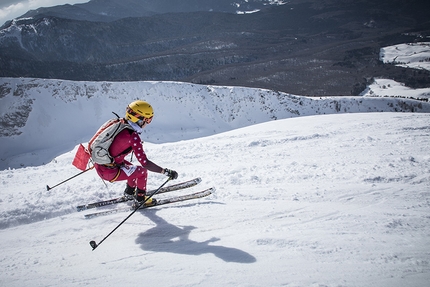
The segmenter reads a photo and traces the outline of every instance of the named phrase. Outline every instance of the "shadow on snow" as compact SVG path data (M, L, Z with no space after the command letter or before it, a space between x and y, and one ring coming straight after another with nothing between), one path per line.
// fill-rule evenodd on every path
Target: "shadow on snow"
M191 255L199 255L208 253L212 253L217 257L227 262L246 263L252 263L256 262L256 258L248 253L238 249L234 248L215 245L208 245L221 239L217 238L212 238L203 242L194 241L189 239L189 236L192 230L197 227L189 226L178 227L168 222L156 214L157 210L146 210L144 215L156 224L156 226L146 231L139 234L135 242L140 245L142 249L146 251L163 252Z

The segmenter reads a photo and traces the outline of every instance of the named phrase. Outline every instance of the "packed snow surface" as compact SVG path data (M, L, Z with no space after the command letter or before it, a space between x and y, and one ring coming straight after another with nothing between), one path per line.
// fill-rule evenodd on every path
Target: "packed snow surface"
M430 115L405 113L364 113L302 117L273 121L201 138L161 144L146 144L147 155L160 165L177 170L180 176L177 182L200 176L204 180L198 187L171 193L180 194L211 186L217 187L216 193L206 198L137 212L93 252L89 244L90 240L100 241L129 214L121 213L88 220L82 216L89 211L77 213L74 206L120 195L125 183L104 184L93 170L47 192L45 184L53 185L79 172L70 165L76 150L65 153L46 165L0 171L2 187L0 243L2 247L0 286L135 286L140 281L149 286L415 286L426 286L430 279L430 252L428 248L430 235L430 157L428 150L430 135ZM166 179L160 175L150 174L150 187L155 188Z

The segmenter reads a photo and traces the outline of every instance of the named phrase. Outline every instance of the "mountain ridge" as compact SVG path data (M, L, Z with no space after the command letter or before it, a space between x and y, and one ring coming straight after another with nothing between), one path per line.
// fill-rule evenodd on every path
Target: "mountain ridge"
M430 73L426 71L415 71L382 63L379 59L380 48L385 46L425 40L430 34L430 24L423 12L429 4L421 0L415 0L407 4L397 1L360 1L352 3L336 0L322 2L315 1L292 1L280 6L271 6L256 13L241 15L217 12L191 12L159 14L148 17L123 18L112 22L79 21L54 17L30 18L12 21L0 31L0 77L27 77L98 81L180 81L193 83L263 88L304 95L359 95L374 77L390 78L414 88L430 86Z
M430 103L407 99L391 98L352 97L312 98L263 89L240 87L201 85L188 83L170 82L77 82L58 80L18 78L0 78L0 124L2 128L0 134L0 169L46 163L52 159L52 151L57 155L70 149L81 142L86 142L103 123L114 116L111 112L124 113L126 103L142 98L149 101L155 110L154 121L144 131L142 138L146 140L147 135L151 135L149 142L162 143L208 136L247 126L269 121L302 116L348 113L383 112L413 112L430 113ZM32 162L20 162L21 158L26 153ZM177 122L178 129L171 129L171 121ZM49 156L43 153L49 149ZM86 119L83 126L81 119Z
M76 20L92 21L97 22L109 22L131 17L146 17L161 14L169 13L200 12L206 11L214 12L233 13L252 11L257 11L268 6L286 4L282 1L264 0L254 0L250 1L242 0L233 1L229 0L198 0L181 0L180 2L175 0L159 0L155 1L151 0L93 0L83 3L58 5L50 7L43 7L29 11L18 18L27 18L32 17L39 18L47 16Z

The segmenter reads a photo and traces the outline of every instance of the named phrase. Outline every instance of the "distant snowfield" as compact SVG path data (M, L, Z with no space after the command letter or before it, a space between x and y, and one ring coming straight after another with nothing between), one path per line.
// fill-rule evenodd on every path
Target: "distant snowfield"
M401 83L388 79L375 79L374 84L373 82L363 94L363 96L368 97L399 97L404 98L425 99L430 100L430 88L414 89L408 87Z
M392 63L400 66L409 68L430 70L430 42L421 42L417 43L401 44L382 48L380 52L380 60L386 63ZM401 83L388 79L377 79L361 94L366 97L400 97L404 98L427 99L428 102L430 98L430 88L414 89L408 87Z
M416 43L401 44L387 47L381 49L380 56L380 60L386 63L393 63L399 66L410 68L430 70L430 42L420 42Z

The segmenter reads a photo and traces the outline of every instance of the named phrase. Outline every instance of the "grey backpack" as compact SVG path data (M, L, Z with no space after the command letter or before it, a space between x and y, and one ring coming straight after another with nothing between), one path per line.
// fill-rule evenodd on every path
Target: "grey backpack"
M109 154L109 149L114 139L119 133L125 129L134 130L124 119L117 119L112 119L108 121L101 126L97 132L91 139L88 144L88 150L94 163L106 165L114 164L114 158Z

